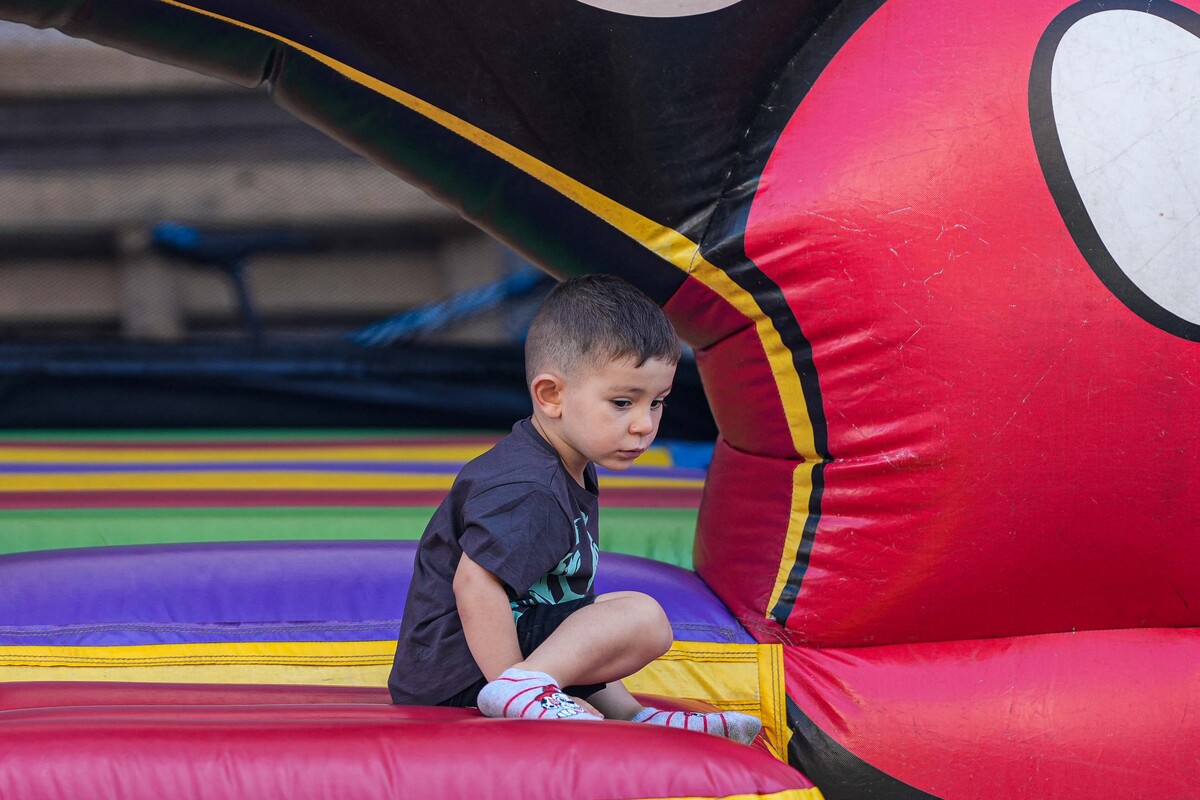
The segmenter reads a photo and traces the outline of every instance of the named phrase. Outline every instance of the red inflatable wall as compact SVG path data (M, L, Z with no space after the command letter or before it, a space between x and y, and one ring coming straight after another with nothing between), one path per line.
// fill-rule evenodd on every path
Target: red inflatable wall
M1053 135L1035 135L1055 106L1041 80L1055 65L1056 30L1086 16L1067 2L906 2L889 1L849 37L791 116L763 172L745 230L746 254L781 289L812 352L796 354L801 380L813 386L807 408L794 409L785 433L776 398L783 390L757 336L728 336L701 354L722 432L701 533L699 572L746 618L772 618L790 641L831 646L966 639L1093 629L1196 625L1200 552L1193 544L1200 505L1189 501L1200 481L1194 420L1200 359L1197 343L1142 319L1095 272L1053 194ZM1121 31L1142 12L1102 11L1097 3L1090 10Z

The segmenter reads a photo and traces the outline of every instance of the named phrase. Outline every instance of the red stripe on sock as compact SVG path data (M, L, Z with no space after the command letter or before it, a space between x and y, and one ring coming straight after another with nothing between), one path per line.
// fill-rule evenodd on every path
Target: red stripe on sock
M514 694L505 705L502 711L502 714L507 717L508 715L509 708L516 699L522 695L530 691L537 691L539 687L529 687L531 688L524 689ZM521 682L517 680L500 678L499 680L506 680L512 682Z
M526 712L538 702L537 698L529 703L523 708L519 714L520 718L525 718ZM541 713L536 717L539 719L545 716L547 709L543 709Z

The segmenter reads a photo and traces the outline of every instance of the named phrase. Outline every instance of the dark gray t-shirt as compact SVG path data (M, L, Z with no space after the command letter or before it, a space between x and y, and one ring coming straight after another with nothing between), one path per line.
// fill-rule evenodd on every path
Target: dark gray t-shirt
M457 610L452 583L462 552L505 584L515 618L533 604L554 603L591 596L598 555L598 493L594 465L587 465L584 488L579 486L567 471L555 451L526 418L514 426L512 432L487 452L463 466L449 493L433 515L418 545L412 581L405 606L394 663L388 683L395 704L436 704L458 693L483 677L468 649Z

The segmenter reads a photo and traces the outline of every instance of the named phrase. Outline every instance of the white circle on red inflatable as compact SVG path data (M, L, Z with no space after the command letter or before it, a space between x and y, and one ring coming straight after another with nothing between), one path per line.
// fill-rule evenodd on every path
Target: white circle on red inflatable
M1052 77L1053 109L1062 150L1078 193L1102 242L1123 274L1157 305L1189 323L1200 324L1200 108L1200 37L1165 18L1134 9L1114 9L1092 14L1076 22L1063 37L1055 55Z
M651 17L679 17L700 15L735 5L743 0L576 0L579 2L608 11L632 16Z

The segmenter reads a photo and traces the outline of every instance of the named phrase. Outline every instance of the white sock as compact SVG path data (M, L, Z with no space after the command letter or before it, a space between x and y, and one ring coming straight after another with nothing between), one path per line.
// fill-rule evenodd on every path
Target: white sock
M736 712L722 712L704 713L680 711L671 712L650 707L646 707L631 719L631 721L709 733L731 739L746 744L750 744L762 728L761 721L752 716Z
M601 718L589 713L562 691L556 680L547 674L510 668L494 680L485 685L478 695L478 707L485 716L536 719L600 720Z

